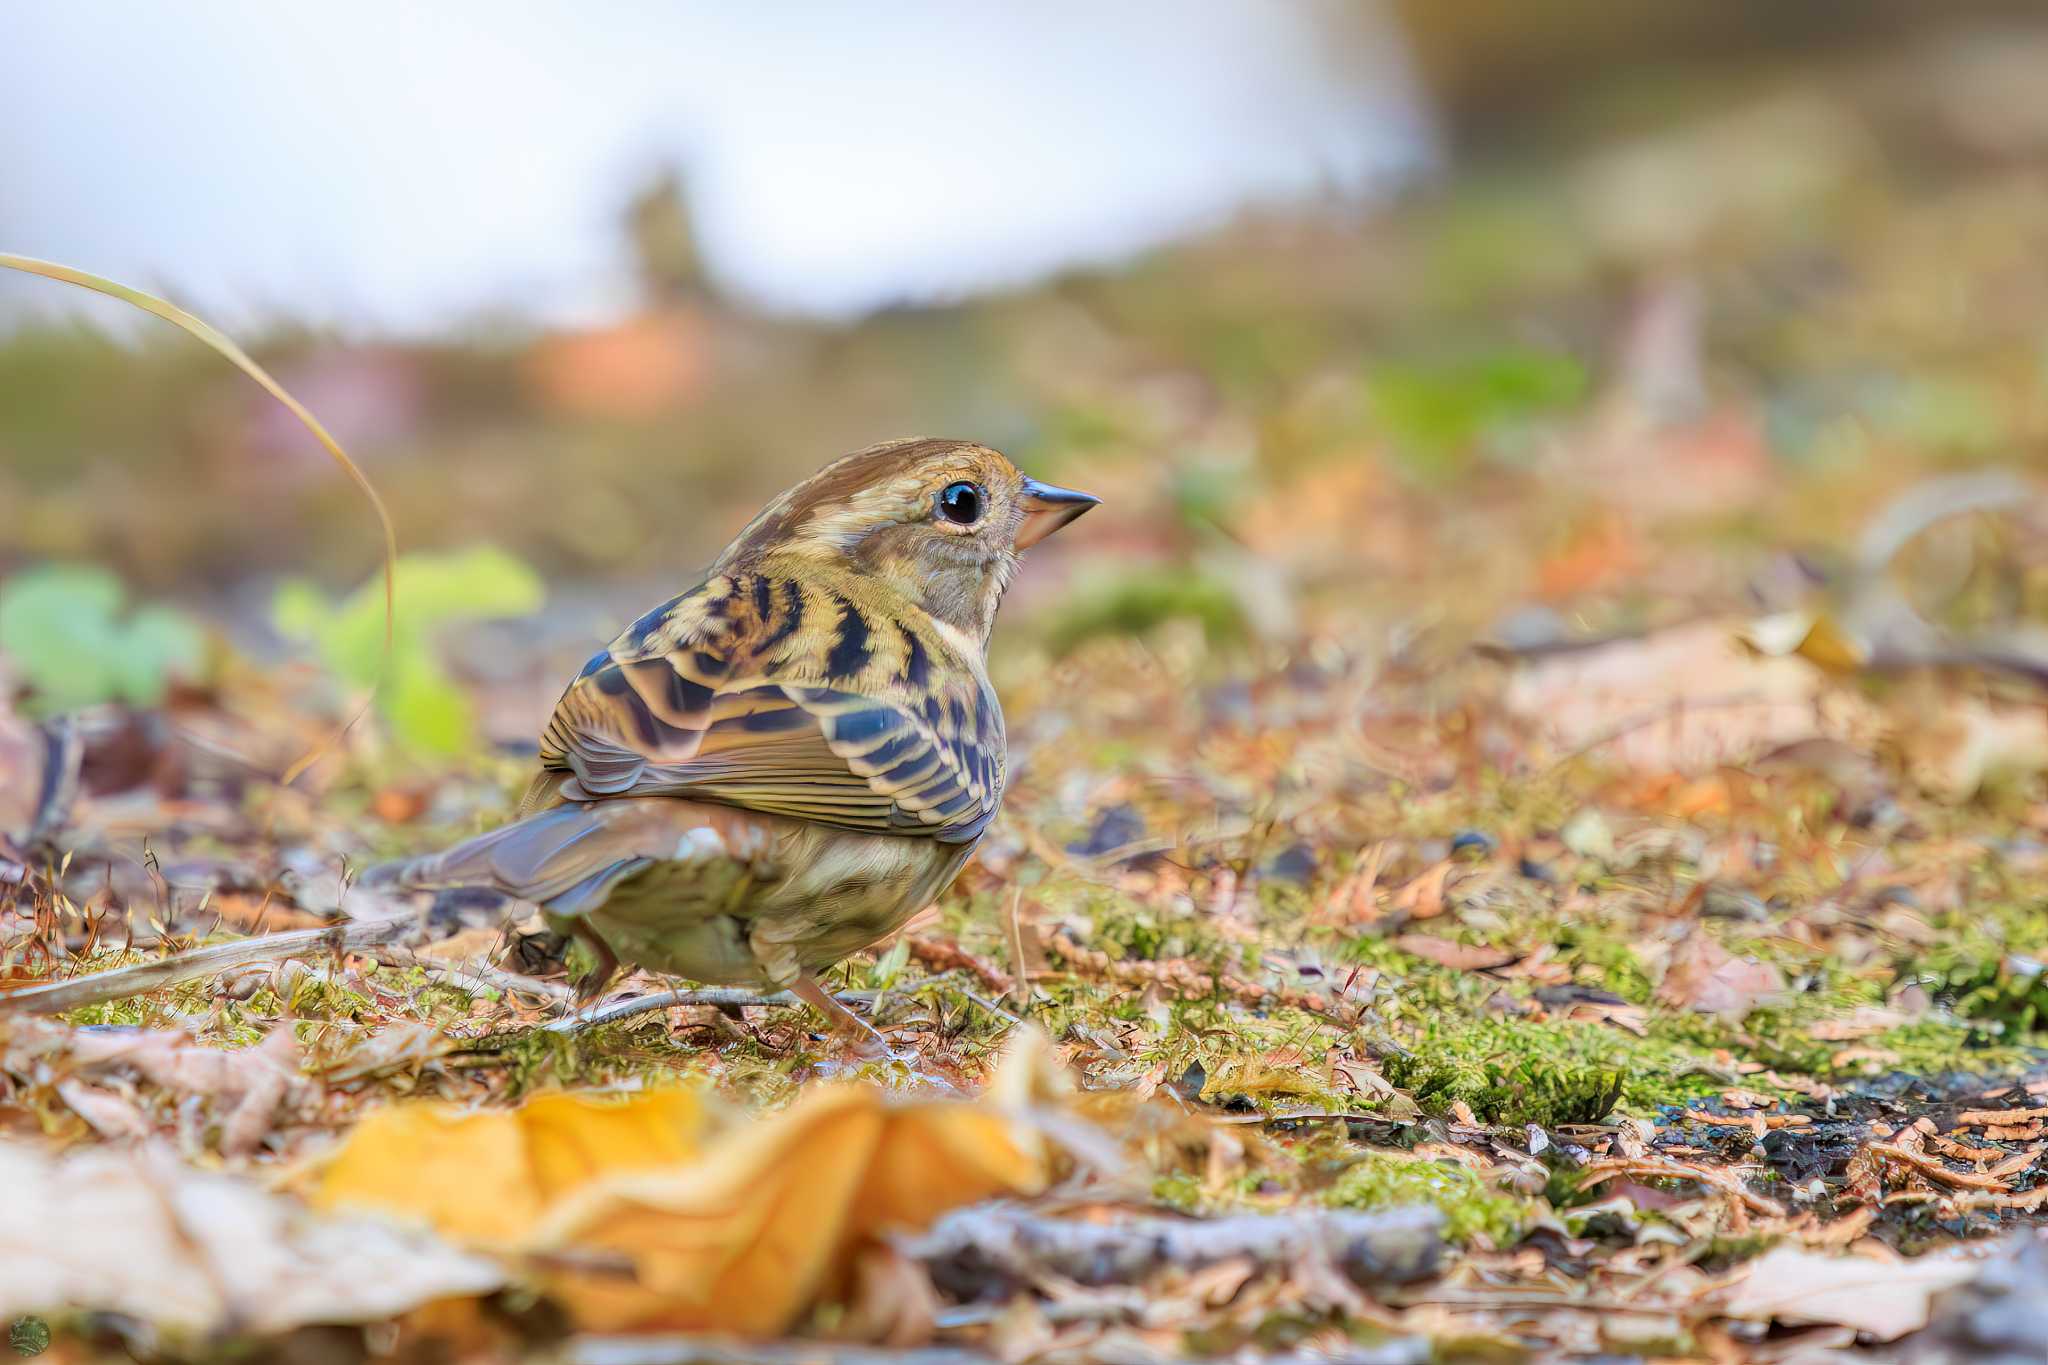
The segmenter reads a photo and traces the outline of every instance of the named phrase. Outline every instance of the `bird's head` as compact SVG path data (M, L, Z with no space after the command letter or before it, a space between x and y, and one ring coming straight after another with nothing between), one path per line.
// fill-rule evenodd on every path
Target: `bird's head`
M882 581L938 618L985 642L1019 553L1099 503L1097 497L1028 479L998 451L969 442L924 438L884 443L836 460L771 503L723 552L714 571L729 572L773 564L791 571L850 572Z

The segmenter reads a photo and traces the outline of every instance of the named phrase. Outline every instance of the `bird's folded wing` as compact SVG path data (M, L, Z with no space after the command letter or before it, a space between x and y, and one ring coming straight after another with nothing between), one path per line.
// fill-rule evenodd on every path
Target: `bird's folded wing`
M541 741L543 767L575 775L563 794L588 798L649 795L680 796L869 832L923 835L949 841L973 840L993 816L1002 785L1003 744L999 717L991 725L974 693L924 688L922 697L902 684L854 691L887 661L871 659L863 676L841 679L784 663L755 646L779 624L772 610L753 618L732 605L711 617L717 629L692 628L688 597L668 606L656 629L643 622L591 661L559 702ZM781 603L785 593L735 584L737 601Z

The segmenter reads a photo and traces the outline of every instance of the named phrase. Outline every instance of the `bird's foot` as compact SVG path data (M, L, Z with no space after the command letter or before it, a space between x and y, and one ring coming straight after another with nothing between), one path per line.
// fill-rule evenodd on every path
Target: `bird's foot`
M881 1068L883 1080L893 1089L931 1092L952 1098L962 1093L953 1081L929 1068L928 1061L913 1048L892 1046L887 1037L863 1020L809 975L803 975L789 986L792 993L825 1016L831 1027L831 1037L840 1044L839 1055L821 1059L813 1065L812 1074L820 1079L852 1078L866 1074L874 1080L873 1069Z
M834 997L809 974L799 977L790 987L791 992L825 1016L834 1034L846 1043L850 1054L860 1062L902 1060L891 1047L886 1037Z
M594 963L590 970L577 977L573 983L575 1005L579 1011L591 1008L603 997L605 991L618 972L621 964L608 942L591 926L579 919L572 930L575 937L584 944L594 958Z

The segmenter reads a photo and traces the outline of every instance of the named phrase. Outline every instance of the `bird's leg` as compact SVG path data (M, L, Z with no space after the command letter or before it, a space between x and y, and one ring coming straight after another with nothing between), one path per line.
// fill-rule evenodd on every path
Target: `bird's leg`
M850 1041L861 1056L868 1060L888 1060L894 1056L884 1036L832 996L814 977L806 973L798 976L789 988L794 994L824 1015L835 1031Z
M586 946L595 958L595 963L591 970L577 978L574 984L576 1003L579 1009L592 1005L600 998L620 967L619 959L604 937L585 920L579 918L573 922L571 933Z

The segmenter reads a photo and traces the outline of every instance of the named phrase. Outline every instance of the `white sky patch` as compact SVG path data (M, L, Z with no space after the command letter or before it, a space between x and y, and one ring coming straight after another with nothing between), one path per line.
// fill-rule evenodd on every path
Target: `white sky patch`
M720 285L775 310L841 316L1028 281L1071 264L1109 262L1256 205L1329 195L1366 199L1429 164L1434 142L1391 23L1379 11L1326 0L1131 0L976 7L959 3L557 6L505 0L361 0L349 6L79 0L10 8L0 40L0 248L49 257L170 292L235 324L280 315L369 330L427 331L496 314L570 322L614 315L634 297L619 213L629 194L667 163L683 168L707 263ZM0 307L77 307L76 298L49 283L0 279Z

